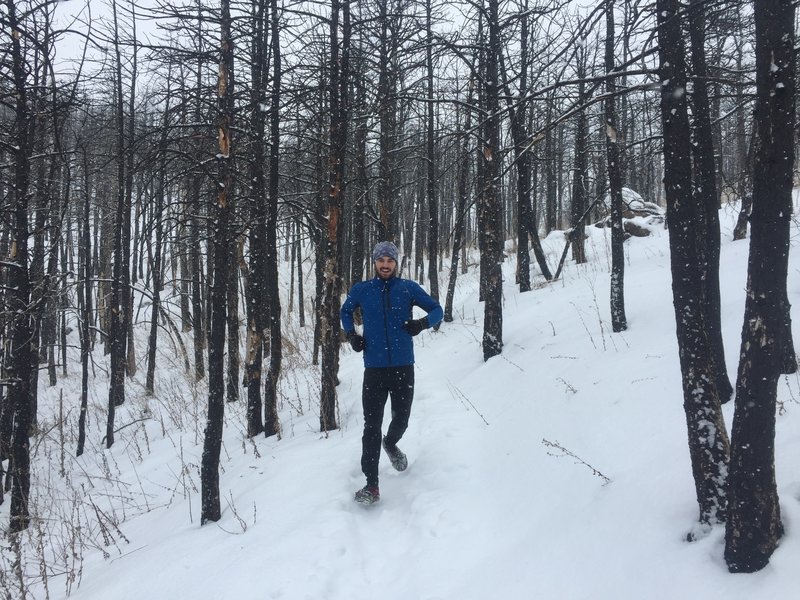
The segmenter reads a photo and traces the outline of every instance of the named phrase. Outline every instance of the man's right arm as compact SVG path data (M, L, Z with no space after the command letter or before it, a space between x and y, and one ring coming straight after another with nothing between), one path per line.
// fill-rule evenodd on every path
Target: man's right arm
M353 315L355 310L358 305L354 297L355 286L349 292L340 310L340 317L343 331L348 335L354 332L355 328Z
M340 317L343 330L347 339L354 351L361 352L366 346L364 338L355 332L355 328L353 316L355 310L359 305L354 296L355 288L352 288L340 310Z

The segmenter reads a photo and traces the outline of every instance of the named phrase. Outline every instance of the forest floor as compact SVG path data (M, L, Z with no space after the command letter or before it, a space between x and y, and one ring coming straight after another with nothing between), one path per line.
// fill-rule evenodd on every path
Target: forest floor
M10 598L97 600L138 597L154 600L280 599L484 600L490 598L592 600L690 599L765 600L796 597L800 591L797 569L800 553L800 378L795 374L780 379L776 445L777 479L786 534L767 568L753 575L729 575L723 559L724 526L700 530L688 453L672 303L667 231L655 226L650 236L626 241L625 290L628 331L611 333L609 309L609 230L588 228L588 264L568 263L560 280L546 284L536 271L535 290L520 295L513 282L517 256L509 250L504 266L504 353L484 363L481 350L482 312L475 266L458 280L453 322L416 337L416 393L410 428L399 446L409 455L409 470L399 474L381 459L381 502L369 508L353 503L353 492L364 484L359 465L362 421L360 402L362 357L342 347L337 431L319 433L319 375L311 364L311 328L299 329L296 316L284 307L286 354L280 388L281 436L246 438L244 401L227 404L221 468L222 520L200 527L199 478L207 389L184 371L180 347L165 339L160 345L155 396L143 394L147 306L141 310L136 332L139 371L128 383L126 404L117 412L118 439L110 451L103 448L108 377L101 349L95 355L87 453L75 459L80 374L77 361L53 389L42 380L40 430L32 449L34 459L33 526L19 544L3 544L0 589ZM731 240L735 209L722 208L723 236L721 273L723 327L729 376L736 374L743 314L748 242ZM796 306L800 289L798 230L795 222L789 278L789 298ZM552 266L563 250L564 234L555 232L543 242ZM728 428L733 420L734 402L723 406ZM8 523L8 501L0 507L0 522ZM694 543L684 541L690 530L700 535Z

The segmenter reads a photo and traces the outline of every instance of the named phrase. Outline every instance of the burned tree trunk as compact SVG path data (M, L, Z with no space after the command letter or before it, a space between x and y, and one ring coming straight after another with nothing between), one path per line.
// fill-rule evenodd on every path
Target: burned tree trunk
M585 231L585 221L584 216L588 183L588 158L587 146L588 128L586 110L581 110L576 117L575 140L574 165L572 195L570 206L571 216L571 225L569 236L572 248L572 257L576 264L586 263L586 254L584 241ZM587 59L585 45L582 45L578 52L578 76L580 80L578 92L578 102L582 105L586 100L585 82L586 68Z
M661 115L664 141L665 185L668 218L673 299L689 448L701 525L724 521L726 506L725 480L728 467L729 445L719 399L705 319L702 271L696 257L702 251L698 246L698 207L692 194L690 131L686 95L686 67L678 0L658 0L657 4L661 91Z
M614 70L614 0L607 0L605 56L605 68L608 78L606 82L606 97L604 105L606 151L610 198L611 246L612 267L610 291L610 309L613 332L619 332L628 329L624 303L624 235L622 211L623 207L622 188L622 173L618 140L619 135L617 127L615 111L614 80L611 74Z
M354 184L356 191L352 195L352 216L350 224L352 251L350 265L350 282L355 283L361 281L364 277L366 237L365 232L365 211L371 206L370 201L369 161L368 152L369 117L371 108L368 101L365 77L363 72L354 73L355 109L358 113L352 116L355 126L354 137L355 159L355 167ZM359 66L366 62L363 58L363 49L359 47ZM302 292L301 278L298 278L298 293ZM302 305L298 299L301 320L303 317ZM298 259L298 276L300 269L300 263Z
M227 295L226 301L227 305L226 311L227 331L228 335L227 342L226 395L226 402L235 402L239 400L239 382L241 362L240 358L239 311L239 265L234 256L228 258L229 270L226 275ZM229 251L233 253L238 244L231 232L230 247ZM231 215L235 214L236 210L235 206L232 202Z
M347 144L348 93L350 25L349 0L332 0L330 34L330 109L331 121L330 128L329 191L326 215L327 227L322 236L325 246L324 280L323 299L320 330L322 340L320 423L320 430L326 432L338 428L336 417L336 391L340 338L340 280L338 256L341 243L344 190L344 172Z
M154 200L154 246L152 260L152 302L150 331L148 343L148 358L145 390L149 394L153 394L154 390L158 328L161 306L162 270L163 214L166 189L166 158L168 126L169 100L169 87L167 95L168 100L163 119L161 138L159 148L159 162Z
M530 247L532 237L535 245L538 240L536 227L532 227L533 219L531 203L531 161L530 138L527 127L528 119L528 106L526 102L516 102L508 81L508 74L502 54L500 72L502 76L507 108L509 112L510 128L514 146L514 160L517 176L516 180L517 230L517 281L520 292L531 291L530 266ZM529 62L529 29L528 2L526 1L523 8L524 12L521 16L519 41L520 45L519 90L527 90Z
M397 196L396 151L398 122L397 74L395 65L398 41L393 33L392 22L396 17L392 14L389 0L378 0L378 18L380 27L378 57L378 85L376 102L380 127L377 194L378 229L377 234L380 240L399 241L400 235L397 229Z
M756 114L757 141L753 177L753 203L747 291L733 423L729 483L729 512L726 530L725 558L730 572L755 572L766 566L783 533L775 474L774 440L777 385L782 366L785 326L783 322L792 203L794 152L795 96L794 3L788 0L756 0L754 7L756 34Z
M81 355L81 390L77 448L76 455L81 456L84 451L86 436L86 423L88 408L89 382L89 362L92 343L90 329L92 308L91 293L92 266L90 213L91 207L91 187L89 179L90 167L86 147L83 151L85 185L84 183L83 222L81 233L81 245L79 249L79 274L78 293L79 303L82 309L80 331Z
M701 0L692 0L689 16L693 73L693 94L694 138L693 153L695 174L693 191L699 211L703 216L699 243L705 246L703 265L705 288L705 309L710 348L713 355L718 394L722 403L730 399L733 391L727 372L722 334L719 275L720 243L719 205L716 180L713 140L708 93L706 80L708 76L705 53L705 2Z
M453 304L459 264L459 254L462 248L464 236L466 211L468 204L469 186L468 188L469 168L471 155L470 153L469 132L471 128L471 108L465 109L464 128L459 132L462 141L459 152L457 171L457 202L454 220L452 253L446 300L444 310L444 321L453 322ZM472 104L473 96L472 92L475 78L470 78L467 100L467 106Z
M430 294L434 299L439 299L438 259L439 251L439 208L437 196L437 181L435 148L434 81L433 58L433 45L434 41L431 23L432 1L426 0L426 62L428 102L426 108L426 194L428 202L428 276L430 284Z
M252 437L263 432L261 384L262 380L264 333L267 328L266 278L267 208L263 200L267 189L264 166L266 153L265 148L266 128L264 111L267 65L267 0L261 0L253 5L252 26L252 49L253 59L251 67L252 82L250 104L251 161L250 172L251 191L250 200L249 265L247 281L247 324L245 370L245 384L247 391L247 436Z
M270 144L267 225L266 229L267 271L266 276L269 317L269 367L265 384L264 407L264 430L266 436L277 435L280 430L277 409L277 388L282 364L281 307L278 280L278 252L277 241L279 185L280 129L280 113L282 68L279 29L278 0L271 0L272 84L272 91L270 103Z
M487 22L489 37L485 55L485 84L483 88L488 117L485 126L485 135L481 154L484 168L483 188L479 201L481 205L478 213L481 218L480 226L484 239L481 262L485 267L484 321L482 346L484 361L501 353L503 345L502 277L503 239L502 199L498 189L501 162L500 143L499 104L500 91L498 75L500 44L499 0L489 0Z
M21 41L22 37L15 4L12 0L5 0L11 43L12 72L15 100L13 138L13 185L10 190L11 235L8 261L5 266L7 273L6 304L11 315L8 332L10 341L8 371L10 383L5 401L13 415L13 428L11 434L9 472L11 483L10 532L24 531L29 525L30 460L29 429L32 421L31 378L36 361L35 350L32 344L34 330L29 272L28 240L30 233L28 223L28 198L30 179L30 155L32 148L29 130L30 110L27 97L28 84Z
M107 448L111 448L114 442L115 408L123 404L125 400L126 345L128 334L128 328L126 320L129 291L128 286L129 278L124 271L128 263L128 248L124 245L129 236L125 231L130 224L125 184L126 162L125 158L126 148L125 123L123 101L122 68L116 2L112 2L115 31L115 75L116 97L115 107L117 180L116 185L116 201L113 236L113 257L109 335L110 357L110 374L107 424L105 440Z
M225 397L224 355L227 320L226 309L228 278L232 254L230 230L234 176L232 133L234 101L233 76L233 41L231 33L231 17L229 0L221 0L221 32L218 93L218 112L217 123L219 147L219 167L213 238L214 255L212 264L213 276L213 286L211 292L211 321L209 351L208 386L208 411L201 465L201 524L211 521L218 521L221 516L219 482L219 464L222 440Z

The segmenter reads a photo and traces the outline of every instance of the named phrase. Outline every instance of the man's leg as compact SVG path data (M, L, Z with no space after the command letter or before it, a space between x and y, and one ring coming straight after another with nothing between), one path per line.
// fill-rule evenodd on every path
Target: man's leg
M385 405L389 391L386 374L389 369L373 368L365 368L362 392L362 402L364 417L364 432L362 438L362 452L361 465L363 473L366 477L368 486L378 487L378 467L380 454L383 416Z
M414 365L410 365L392 369L393 373L391 389L391 406L392 416L386 437L386 444L393 448L401 438L407 429L414 395Z

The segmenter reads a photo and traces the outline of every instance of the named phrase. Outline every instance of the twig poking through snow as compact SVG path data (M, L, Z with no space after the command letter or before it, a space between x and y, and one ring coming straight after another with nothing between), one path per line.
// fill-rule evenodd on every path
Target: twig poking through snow
M487 426L489 425L488 421L484 417L477 409L473 403L469 399L460 389L448 381L448 386L449 386L454 397L455 397L462 401L462 403L466 402L471 408L483 421Z
M548 455L556 457L560 457L567 456L573 458L577 463L582 464L591 470L594 475L599 477L604 480L603 486L611 482L610 478L579 457L556 441L557 442L552 442L544 438L543 437L542 442L545 446L559 450L560 454L553 453L548 451Z

